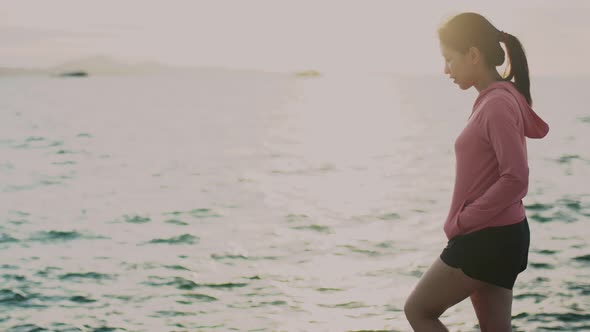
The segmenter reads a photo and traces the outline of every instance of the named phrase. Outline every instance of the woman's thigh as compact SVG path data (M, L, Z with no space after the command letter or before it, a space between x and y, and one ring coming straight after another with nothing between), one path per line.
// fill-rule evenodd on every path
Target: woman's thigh
M470 296L482 332L493 331L511 331L511 311L513 294L512 290L490 284L478 290L472 294Z
M484 282L470 277L466 275L458 268L453 268L442 261L440 257L436 259L422 276L407 299L405 304L404 311L416 314L424 315L428 317L439 317L450 307L460 302L469 296L474 292L488 284Z

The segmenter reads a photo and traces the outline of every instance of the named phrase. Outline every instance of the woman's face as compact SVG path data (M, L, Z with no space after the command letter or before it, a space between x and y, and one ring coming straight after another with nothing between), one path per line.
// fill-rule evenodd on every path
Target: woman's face
M450 77L461 89L466 90L474 85L473 74L474 66L470 60L470 52L463 54L441 43L440 46L442 55L445 61L444 72L445 74L449 74Z

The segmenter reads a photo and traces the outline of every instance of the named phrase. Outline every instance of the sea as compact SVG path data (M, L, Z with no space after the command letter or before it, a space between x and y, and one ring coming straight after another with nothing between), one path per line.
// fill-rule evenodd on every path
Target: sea
M309 331L412 331L403 312L404 301L420 277L439 255L447 241L442 228L450 205L455 173L454 141L468 121L477 90L462 91L444 76L425 76L384 73L326 73L302 74L218 69L187 73L92 75L86 77L0 76L0 332L54 332ZM531 90L534 110L551 126L544 139L527 139L530 174L529 191L524 201L531 232L528 268L519 275L513 290L512 321L514 331L590 331L590 109L587 101L590 77L532 76ZM447 310L440 319L451 331L479 331L478 321L468 298Z

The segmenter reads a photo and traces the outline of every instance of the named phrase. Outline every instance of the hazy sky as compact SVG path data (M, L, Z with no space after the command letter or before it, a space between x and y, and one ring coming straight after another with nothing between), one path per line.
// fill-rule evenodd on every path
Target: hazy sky
M465 11L477 11L489 18L496 27L519 37L527 52L531 72L540 75L579 74L590 75L590 1L442 1L304 0L282 1L278 0L144 1L105 0L89 1L58 1L0 0L0 66L47 66L89 55L108 55L127 61L153 60L171 64L202 66L217 66L284 71L315 69L322 71L344 70L442 74L443 65L435 30L446 17Z

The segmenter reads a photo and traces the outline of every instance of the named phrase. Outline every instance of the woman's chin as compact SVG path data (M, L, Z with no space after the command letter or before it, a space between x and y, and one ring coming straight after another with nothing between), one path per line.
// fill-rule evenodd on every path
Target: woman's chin
M459 82L455 83L458 85L461 90L465 90L469 89L472 85L463 83L457 83Z

